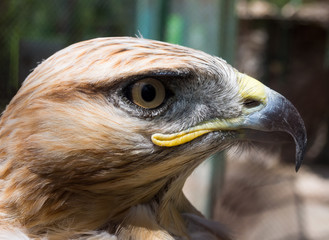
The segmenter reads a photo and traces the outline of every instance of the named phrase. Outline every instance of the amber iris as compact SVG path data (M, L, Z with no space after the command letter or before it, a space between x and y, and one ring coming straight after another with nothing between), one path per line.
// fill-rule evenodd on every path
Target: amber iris
M160 106L164 101L165 99L165 88L163 84L158 80L154 78L146 78L136 82L132 87L131 91L132 101L137 105L144 108L149 109L156 108Z

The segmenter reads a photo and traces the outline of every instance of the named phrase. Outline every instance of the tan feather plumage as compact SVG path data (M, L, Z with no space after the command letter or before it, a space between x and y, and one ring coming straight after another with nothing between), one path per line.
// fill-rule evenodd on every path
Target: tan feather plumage
M168 153L159 156L167 161L158 161L152 156L155 148L148 137L158 128L153 124L135 117L131 117L129 113L108 100L107 93L126 78L151 72L168 70L177 72L192 71L196 74L218 75L218 67L222 68L220 74L234 75L233 69L220 59L212 57L202 52L174 45L142 39L128 38L104 38L77 43L55 54L43 62L28 76L20 90L7 107L0 120L0 158L1 162L0 183L0 239L19 239L181 239L188 236L194 239L203 239L218 238L218 234L202 227L198 230L188 230L189 217L182 217L182 212L200 215L187 200L181 191L186 178L201 160L191 162L191 158L198 157L197 152L186 149L181 154L172 156ZM236 92L236 84L227 81L228 91Z
M259 137L259 131L284 131L293 136L297 146L296 169L300 167L306 143L306 132L303 122L295 108L282 96L253 79L238 72L223 60L193 49L151 40L131 38L99 38L72 45L58 52L39 65L27 78L2 115L0 121L0 239L35 239L58 240L66 239L95 240L129 239L134 240L162 239L175 240L191 239L224 240L231 239L225 228L214 222L205 219L188 201L182 191L186 179L199 164L210 155L242 140L249 140L244 136ZM161 102L151 108L136 103L130 91L145 79L156 82L163 87ZM185 140L178 138L174 145L160 145L153 141L152 136L180 136L187 131ZM152 94L146 94L145 101L152 101L158 92L153 85L148 85ZM190 138L196 128L204 128L200 136Z

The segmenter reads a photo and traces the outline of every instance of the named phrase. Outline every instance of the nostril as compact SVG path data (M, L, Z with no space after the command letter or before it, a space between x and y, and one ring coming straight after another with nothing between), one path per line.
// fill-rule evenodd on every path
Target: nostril
M261 102L253 99L245 99L243 103L243 105L247 108L254 108L259 106L260 104L261 106Z

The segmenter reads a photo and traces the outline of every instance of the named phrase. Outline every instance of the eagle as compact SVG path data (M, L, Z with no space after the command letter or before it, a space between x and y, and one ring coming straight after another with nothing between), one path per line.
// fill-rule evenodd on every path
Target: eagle
M0 127L0 239L46 239L50 240L75 239L129 239L133 240L162 239L231 239L225 227L203 217L184 196L182 189L187 178L197 166L209 156L232 146L247 144L252 141L269 141L288 135L296 144L296 171L300 167L306 146L306 133L303 121L295 107L284 97L248 75L241 73L222 59L191 48L148 39L128 37L108 37L88 40L74 44L59 51L37 66L26 79L1 116Z

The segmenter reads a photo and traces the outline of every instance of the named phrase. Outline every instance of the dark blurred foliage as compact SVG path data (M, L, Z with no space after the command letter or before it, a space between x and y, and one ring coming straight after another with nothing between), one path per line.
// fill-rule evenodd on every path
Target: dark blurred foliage
M133 35L135 27L135 0L123 0L119 1L113 0L96 0L92 1L86 0L58 0L54 1L32 0L25 1L19 0L0 0L0 66L0 106L4 104L15 94L21 83L36 64L58 50L72 43L83 40L95 37L112 36Z
M320 0L263 0L263 2L266 2L274 5L280 8L281 8L288 4L300 5L302 4L315 2ZM247 0L249 2L258 1L260 0Z

